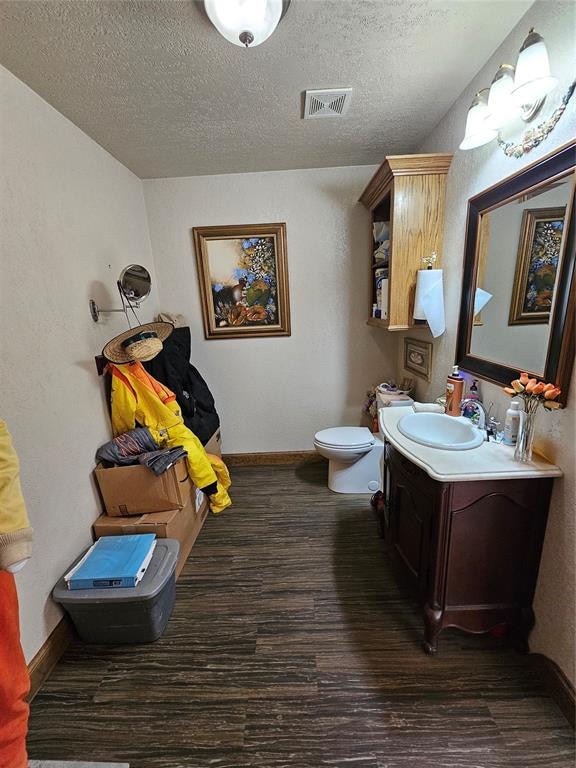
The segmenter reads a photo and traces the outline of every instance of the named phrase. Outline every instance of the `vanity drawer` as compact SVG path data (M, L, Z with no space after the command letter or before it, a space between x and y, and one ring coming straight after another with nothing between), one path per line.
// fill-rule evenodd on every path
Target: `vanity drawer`
M423 470L414 464L402 454L391 446L387 454L387 460L394 470L402 473L407 481L421 487L425 486L429 488L431 484L437 483Z
M506 481L498 480L471 481L452 484L452 492L451 509L457 511L471 507L484 498L493 498L504 496L508 505L515 505L526 510L536 509L549 502L547 496L551 493L552 479L548 478L539 479L532 479L529 483L524 479L516 480L510 479Z

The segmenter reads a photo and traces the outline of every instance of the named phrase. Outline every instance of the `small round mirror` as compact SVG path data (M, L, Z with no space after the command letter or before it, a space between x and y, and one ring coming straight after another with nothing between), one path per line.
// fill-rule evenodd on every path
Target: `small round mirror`
M149 273L143 266L136 264L131 264L124 269L121 274L119 280L122 290L127 299L139 302L146 298L150 294L151 288L151 278Z

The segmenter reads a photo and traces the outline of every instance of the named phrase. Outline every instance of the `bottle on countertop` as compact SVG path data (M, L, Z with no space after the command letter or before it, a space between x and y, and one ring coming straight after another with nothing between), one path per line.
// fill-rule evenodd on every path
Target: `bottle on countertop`
M466 396L466 399L481 402L480 394L478 388L478 384L477 380L473 380L471 385L469 391ZM478 410L475 408L473 403L468 403L470 404L465 405L462 411L462 415L469 419L473 419L478 417Z
M462 399L464 380L459 374L458 366L454 365L452 372L447 378L446 391L446 398L445 413L452 416L461 416L460 407Z
M467 397L470 398L477 400L480 400L480 396L478 388L478 384L477 380L473 380L468 393Z
M521 414L519 408L520 404L518 401L512 400L505 416L504 433L503 443L507 445L516 445L520 426Z

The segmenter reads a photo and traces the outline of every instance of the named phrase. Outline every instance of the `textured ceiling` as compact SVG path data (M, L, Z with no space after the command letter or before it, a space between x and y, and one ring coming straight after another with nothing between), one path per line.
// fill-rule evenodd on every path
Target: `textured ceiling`
M38 2L0 1L0 62L141 178L378 163L384 155L413 151L532 4L533 0L294 0L272 37L258 48L245 50L228 43L211 25L198 3L185 0L114 1L84 0ZM343 118L302 121L302 93L305 89L353 87L350 112Z

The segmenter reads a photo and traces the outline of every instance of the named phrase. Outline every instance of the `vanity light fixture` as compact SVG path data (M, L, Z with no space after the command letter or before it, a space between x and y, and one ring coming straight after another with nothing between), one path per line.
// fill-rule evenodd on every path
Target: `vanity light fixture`
M483 89L476 94L469 109L467 118L465 136L458 148L465 150L472 149L483 145L493 140L497 135L497 130L491 127L488 122L488 118L490 114L488 106L488 89Z
M540 109L548 93L555 89L558 84L558 79L551 76L548 54L543 38L531 28L521 48L516 66L514 86L511 94L513 101L524 110L522 116L525 121L530 120Z
M489 112L486 119L489 126L495 129L499 129L520 116L520 108L515 101L511 99L511 94L514 88L514 80L515 70L513 66L508 64L501 64L492 81L489 92L487 105Z
M248 48L258 46L271 36L290 4L290 0L204 0L205 10L210 20L217 30L230 42L238 46Z
M540 110L547 95L558 85L558 79L551 75L547 50L542 36L531 28L521 47L516 65L502 64L494 76L489 90L483 89L477 93L469 109L466 126L465 136L459 149L472 149L487 143L498 136L499 130L512 121L520 117L526 122L532 120ZM524 147L523 153L534 147L553 130L573 92L573 87L564 97L562 110L537 129L529 143L521 142ZM498 143L504 147L508 146L498 137ZM517 156L516 147L513 156Z

